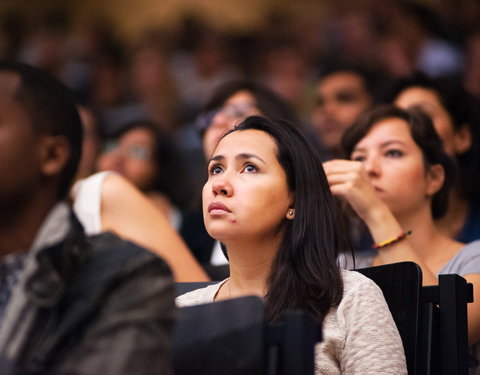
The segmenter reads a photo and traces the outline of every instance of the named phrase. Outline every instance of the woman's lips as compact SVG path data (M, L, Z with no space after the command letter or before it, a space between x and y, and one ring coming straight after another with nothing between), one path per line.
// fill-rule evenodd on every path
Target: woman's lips
M230 213L231 212L229 208L227 206L220 202L211 202L208 207L208 211L210 214L217 215L228 213Z

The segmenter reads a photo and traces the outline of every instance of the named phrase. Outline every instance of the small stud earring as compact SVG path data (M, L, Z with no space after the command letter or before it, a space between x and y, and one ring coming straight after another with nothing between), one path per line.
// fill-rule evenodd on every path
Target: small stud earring
M291 216L293 215L293 210L290 210L288 214Z

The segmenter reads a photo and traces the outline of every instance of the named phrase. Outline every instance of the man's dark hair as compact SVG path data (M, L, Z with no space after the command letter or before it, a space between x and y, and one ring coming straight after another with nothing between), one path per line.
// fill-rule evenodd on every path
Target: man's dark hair
M22 63L9 61L0 61L0 71L15 74L20 77L20 83L14 94L14 98L25 110L35 131L41 134L64 136L69 143L70 153L67 162L60 175L60 179L57 190L57 199L61 200L67 196L74 178L81 156L83 133L81 121L75 105L73 95L68 88L45 72Z
M335 63L325 65L319 72L317 82L321 82L325 78L331 75L337 74L348 73L355 75L362 79L365 90L371 97L372 106L381 102L381 98L383 97L385 89L386 77L381 73L363 65L347 62L335 61Z

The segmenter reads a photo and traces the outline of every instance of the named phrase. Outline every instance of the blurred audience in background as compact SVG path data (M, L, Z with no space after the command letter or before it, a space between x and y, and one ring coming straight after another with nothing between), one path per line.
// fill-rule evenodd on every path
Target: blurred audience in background
M0 14L0 57L27 62L48 71L61 80L76 93L86 132L85 159L77 178L84 178L93 173L100 142L105 137L121 144L125 123L154 122L180 157L174 163L171 193L163 192L162 207L172 221L177 208L186 224L188 209L198 213L199 193L205 178L205 162L221 133L248 115L259 114L291 119L301 127L320 152L324 161L338 156L340 138L345 130L363 112L378 103L392 100L384 89L399 79L409 77L418 71L430 78L448 78L461 83L472 96L480 97L480 34L479 30L480 2L460 0L453 4L443 1L412 1L366 0L359 2L333 1L296 3L276 0L242 5L225 14L211 2L190 4L188 10L177 2L178 14L148 23L147 17L135 18L140 7L150 6L144 13L151 14L150 22L160 12L150 3L139 1L134 9L116 3L112 12L107 2L60 3L53 1L27 7L19 2L8 2ZM137 163L149 164L151 175L161 176L161 165L145 156L157 153L153 131L143 128L152 149L110 153L111 165L101 168L118 170L122 154L124 165L129 164L127 154ZM458 236L472 211L474 199L462 193L460 199L450 201L450 208L462 211L451 235ZM211 254L203 240L195 245L187 239L195 230L176 225L199 262L211 262ZM461 167L468 152L455 153L462 171L457 185L470 185L464 181L470 170ZM477 137L472 130L478 123L469 122L473 145ZM153 187L136 186L151 196ZM446 108L455 123L456 115ZM179 183L180 173L188 178ZM104 153L99 162L106 163ZM197 228L197 216L192 225ZM173 198L181 193L182 199Z

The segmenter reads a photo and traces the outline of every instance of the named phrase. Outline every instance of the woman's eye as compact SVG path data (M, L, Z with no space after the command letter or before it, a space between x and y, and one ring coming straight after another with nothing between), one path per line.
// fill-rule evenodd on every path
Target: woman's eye
M247 164L244 169L247 172L256 172L257 170L256 166L252 164Z
M397 158L403 156L403 152L399 150L388 150L387 152L386 150L386 155L389 157Z
M346 103L344 104L356 102L357 101L357 97L354 93L346 92L339 92L336 97L336 101L340 103Z
M222 168L218 165L215 165L210 168L210 174L214 175L218 174L222 172Z
M365 157L360 155L356 155L358 156L353 155L351 158L351 160L361 162L365 161Z

